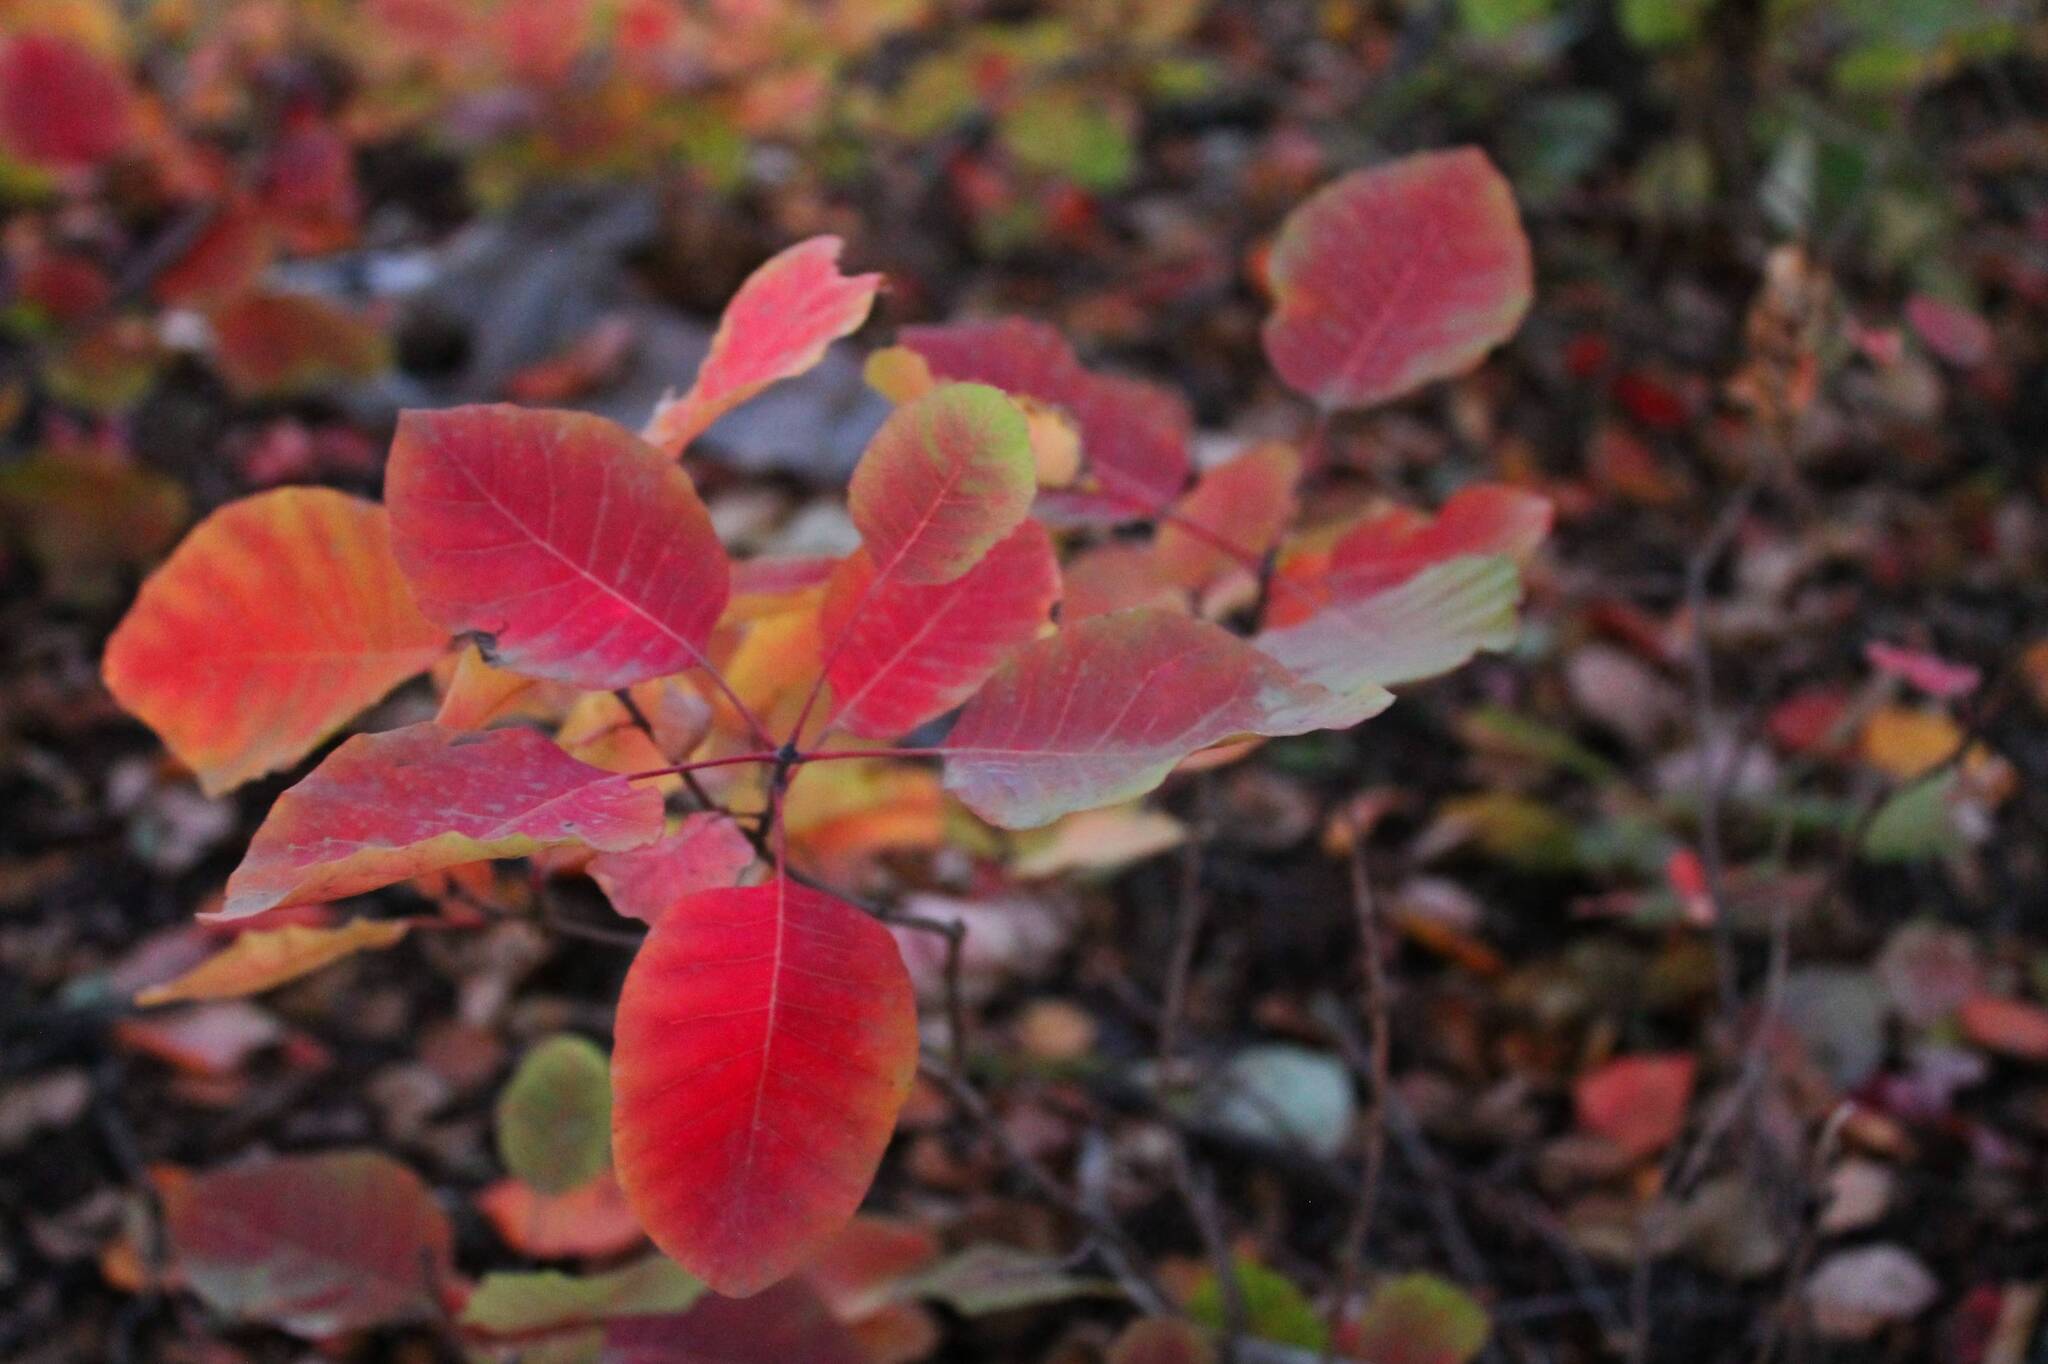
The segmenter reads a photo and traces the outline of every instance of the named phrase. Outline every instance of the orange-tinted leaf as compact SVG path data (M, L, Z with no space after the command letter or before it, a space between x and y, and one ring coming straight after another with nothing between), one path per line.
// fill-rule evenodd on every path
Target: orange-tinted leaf
M913 990L891 935L879 923L839 900L780 877L762 886L706 892L676 905L654 926L628 973L616 1015L614 1152L621 1184L655 1242L719 1293L743 1297L782 1279L827 1244L855 1212L873 1177L914 1074L918 1044Z
M385 949L396 944L409 931L409 921L356 919L338 928L296 925L273 929L254 929L241 933L223 950L169 982L137 994L136 1002L145 1007L177 1001L237 998L267 991L360 951Z
M846 880L858 862L890 850L937 848L945 834L945 802L936 770L898 762L844 760L811 765L790 785L783 814L794 858L828 881Z
M124 150L133 130L134 93L126 76L92 51L66 38L42 34L23 34L0 40L0 149L34 165L60 170L90 166L107 160Z
M167 1182L161 1189L168 1239L186 1283L215 1311L317 1338L368 1327L432 1319L439 1311L437 1288L453 1279L450 1228L431 1192L413 1172L380 1152L350 1151L307 1156L280 1157Z
M561 1195L547 1195L516 1179L508 1178L489 1185L476 1195L476 1204L508 1247L537 1259L611 1256L645 1243L639 1222L612 1175L607 1173L572 1191Z
M834 694L833 724L869 738L896 738L962 703L1012 652L1034 639L1059 595L1059 572L1047 532L1029 521L998 543L970 571L948 583L922 586L877 578L870 553L857 550L836 572L824 602L821 625L831 661L826 673Z
M1341 1351L1376 1364L1466 1364L1483 1350L1492 1328L1484 1308L1459 1286L1430 1274L1406 1274L1379 1285L1361 1317L1339 1329L1338 1344Z
M1112 541L1089 547L1068 561L1063 569L1061 620L1069 624L1087 617L1140 606L1187 610L1187 593L1169 580L1155 552L1155 545Z
M1220 574L1245 567L1246 557L1255 565L1293 519L1295 486L1300 474L1300 457L1290 446L1270 442L1206 472L1174 509L1175 518L1162 522L1154 548L1161 569L1170 580L1188 589L1199 589Z
M1300 623L1262 632L1254 641L1258 648L1304 679L1345 695L1433 677L1460 666L1481 649L1505 649L1516 637L1520 582L1514 562L1504 557L1467 557L1453 559L1424 570L1398 587L1353 600L1334 602Z
M1184 401L1168 390L1137 380L1089 373L1057 331L1041 322L1012 318L986 322L903 329L900 344L923 358L934 376L946 380L983 382L1064 411L1080 432L1086 486L1046 493L1041 504L1048 512L1067 519L1116 521L1140 518L1159 510L1180 492L1187 478L1192 419Z
M383 336L375 327L320 298L308 295L251 293L238 296L215 310L210 318L216 341L216 359L223 378L242 397L275 397L301 393L341 381L371 377L386 364L387 354Z
M1528 307L1533 283L1530 251L1508 183L1478 149L1462 148L1417 155L1347 175L1318 192L1288 215L1272 253L1270 275L1276 306L1262 332L1268 358L1284 381L1329 409L1357 408L1401 396L1428 382L1461 373L1514 332Z
M601 854L590 862L588 870L619 914L653 925L677 902L698 892L732 886L754 861L755 851L738 825L730 817L710 812L687 814L674 829L643 848Z
M824 1246L805 1271L805 1279L817 1291L838 1318L852 1322L880 1310L895 1296L898 1280L934 1261L940 1246L930 1231L912 1222L876 1216L857 1216Z
M277 906L338 899L446 867L491 858L521 856L554 845L585 845L607 852L637 847L659 836L663 825L660 794L575 760L540 735L519 728L464 734L427 723L349 739L299 783L279 797L231 879L219 918L238 919Z
M1342 697L1294 678L1269 658L1214 624L1166 610L1139 608L1083 620L1031 645L1000 669L966 707L947 741L946 786L984 818L1007 828L1035 827L1068 813L1132 798L1156 787L1179 761L1201 748L1238 736L1294 734L1318 728L1348 726L1384 708L1390 697L1370 687Z
M729 564L703 505L686 474L614 423L583 414L492 405L402 414L386 478L395 549L427 615L454 630L477 632L494 663L598 691L684 671L698 661L729 594Z
M425 668L445 648L446 635L421 616L392 555L385 512L373 504L327 489L287 488L259 494L225 506L201 523L142 588L136 603L109 640L102 673L116 700L150 725L211 795L290 764L401 681Z
M750 1298L706 1297L681 1316L623 1319L609 1323L599 1364L872 1364L857 1338L833 1316L814 1291L795 1279Z
M883 278L878 274L844 277L836 267L843 245L838 237L819 236L786 249L758 268L743 284L726 307L710 349L688 393L659 405L645 433L647 441L669 455L676 455L721 416L771 384L805 372L818 363L830 342L856 330L865 321Z
M1992 1051L2026 1061L2048 1064L2048 1008L2022 1000L1982 994L1964 1001L1957 1012L1957 1020L1965 1036L1978 1045Z
M1667 1147L1683 1128L1694 1084L1697 1061L1689 1052L1622 1057L1580 1078L1573 1093L1580 1126L1610 1140L1631 1157L1643 1158Z
M1002 393L984 384L946 385L893 413L871 441L851 479L848 508L880 580L922 585L944 584L962 576L1027 517L1035 487L1028 428L1021 410Z
M561 720L572 707L579 693L567 685L534 678L489 665L475 645L465 646L455 658L435 720L445 728L460 730L480 729L499 720L516 719Z

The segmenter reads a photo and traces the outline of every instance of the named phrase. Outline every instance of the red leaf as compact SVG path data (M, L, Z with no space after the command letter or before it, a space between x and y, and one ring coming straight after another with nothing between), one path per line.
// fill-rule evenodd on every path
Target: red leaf
M662 803L659 793L580 762L531 730L512 729L462 734L427 722L384 733L354 736L337 748L309 776L281 795L252 840L243 863L230 878L219 919L239 919L276 906L337 899L448 867L489 858L523 856L548 846L574 843L612 852L644 845L662 832Z
M1907 299L1904 310L1906 319L1927 348L1943 360L1959 368L1968 369L1984 364L1992 355L1995 343L1994 333L1983 317L1971 309L1929 294L1915 293Z
M710 349L688 393L659 405L644 434L648 443L674 457L721 416L773 383L800 374L817 365L829 343L854 331L866 320L883 277L878 274L843 277L836 266L844 243L835 236L819 236L790 247L769 260L748 277L726 307Z
M1299 681L1269 658L1220 627L1167 609L1139 608L1083 619L1028 647L997 672L966 707L947 741L946 786L985 819L1008 828L1036 827L1071 812L1129 799L1155 788L1178 763L1194 751L1236 736L1297 734L1316 728L1349 726L1385 707L1388 695L1370 687L1345 697Z
M1298 453L1284 444L1269 442L1205 472L1195 486L1175 508L1174 518L1162 522L1155 544L1158 561L1169 580L1196 591L1218 575L1234 570L1251 571L1293 519L1295 486L1302 469Z
M1463 148L1417 155L1352 173L1326 187L1293 211L1283 225L1271 257L1270 276L1277 306L1262 331L1268 358L1285 383L1331 409L1357 408L1403 396L1426 383L1461 373L1513 333L1528 308L1533 283L1530 251L1508 183L1478 149Z
M1360 599L1336 601L1301 623L1263 632L1253 643L1300 678L1344 695L1438 676L1463 664L1481 649L1505 649L1516 636L1520 582L1514 563L1507 558L1465 556L1432 566L1399 586Z
M1086 472L1100 491L1064 490L1044 494L1041 507L1059 517L1080 520L1132 520L1155 512L1180 492L1188 477L1191 415L1179 396L1154 384L1086 372L1060 333L1037 321L1014 318L986 322L902 329L899 343L923 357L935 378L982 382L1065 410L1081 434Z
M1622 1057L1580 1078L1573 1093L1580 1126L1608 1139L1632 1158L1643 1158L1667 1147L1683 1128L1695 1080L1696 1060L1689 1052Z
M110 638L101 671L115 699L150 725L212 795L296 761L348 719L430 664L446 647L446 634L422 617L392 554L386 513L373 504L326 489L287 487L229 503L203 521L144 584L132 608Z
M780 877L762 886L705 892L677 905L654 926L627 974L616 1016L614 1054L614 1154L621 1184L655 1243L721 1294L750 1295L786 1276L825 1246L858 1208L883 1154L914 1074L919 1038L911 984L889 931L845 902Z
M216 1312L272 1324L313 1339L375 1326L432 1319L439 1312L438 1289L453 1280L450 1228L431 1192L413 1172L380 1152L350 1151L308 1156L282 1157L161 1183L167 1235L185 1282Z
M1555 512L1549 499L1502 484L1476 484L1460 490L1433 517L1408 506L1392 506L1364 517L1340 537L1321 568L1292 559L1285 565L1292 590L1276 596L1266 622L1270 628L1297 623L1331 601L1357 600L1404 583L1426 568L1462 555L1502 555L1524 564L1547 536Z
M1060 594L1059 572L1048 535L1041 526L1027 521L999 543L970 571L949 583L927 586L877 580L872 558L862 549L844 561L834 576L823 605L822 630L831 652L827 674L836 702L830 723L869 738L894 739L964 702L1006 658L1035 637Z
M590 862L588 869L618 913L653 925L678 901L702 891L732 886L754 861L755 850L735 821L721 814L702 812L685 815L676 828L646 846L622 852L603 853Z
M874 436L853 474L848 493L849 512L876 567L876 579L907 584L945 584L960 577L1027 518L1035 485L1028 428L1021 410L1002 393L984 384L948 385L896 410Z
M234 198L222 203L205 229L179 258L156 278L151 290L159 301L169 304L205 303L225 299L250 287L261 274L276 252L271 231L261 211L247 198Z
M704 1297L687 1313L665 1317L639 1317L616 1320L608 1325L599 1364L871 1364L857 1337L835 1319L814 1291L800 1281L790 1281L748 1299Z
M125 147L134 129L134 94L126 75L91 51L67 39L41 34L23 34L0 42L0 149L35 165L61 170L88 167L115 157Z
M485 635L494 663L596 691L681 672L699 661L729 592L729 564L691 480L670 461L613 423L584 414L492 405L402 414L386 479L396 550L427 615L452 629Z

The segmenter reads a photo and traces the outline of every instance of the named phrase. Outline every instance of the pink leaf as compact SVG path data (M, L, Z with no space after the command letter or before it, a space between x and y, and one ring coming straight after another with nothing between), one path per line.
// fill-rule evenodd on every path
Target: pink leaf
M703 811L684 816L675 829L643 847L600 854L587 867L618 914L654 925L675 903L698 892L732 886L754 861L755 851L738 825L729 816Z
M650 787L635 787L623 778L579 762L531 730L509 729L463 734L426 722L390 732L355 736L338 747L310 775L279 797L229 882L219 919L240 919L274 907L337 899L462 863L529 854L543 847L572 843L614 852L647 843L662 832L661 796Z
M1071 812L1130 799L1156 787L1178 762L1197 750L1236 736L1297 734L1318 728L1347 726L1381 710L1392 699L1374 687L1341 696L1303 682L1220 626L1168 610L1137 608L1082 620L1028 647L997 672L967 706L947 741L946 785L982 817L1007 828L1035 827Z
M371 1327L432 1319L439 1312L438 1290L453 1279L451 1230L431 1192L412 1171L377 1151L350 1151L279 1158L162 1181L166 1232L184 1280L215 1310L235 1317L265 1322L313 1339Z
M1879 672L1902 679L1926 693L1939 699L1951 699L1969 694L1981 684L1982 674L1976 667L1951 662L1929 652L1908 649L1873 640L1865 645L1865 658Z
M872 560L864 549L847 558L834 576L823 606L822 631L832 650L827 674L835 699L832 724L869 738L894 739L964 702L1008 656L1033 639L1047 620L1060 589L1058 567L1045 529L1027 521L989 551L979 564L950 583L930 586L878 581Z
M386 477L395 550L427 616L452 630L477 632L495 664L592 690L610 689L678 672L698 663L729 593L729 565L704 507L685 473L614 423L583 414L492 405L402 414Z
M721 416L775 382L801 374L817 364L831 341L850 334L866 320L883 277L878 274L843 277L836 268L843 244L836 236L819 236L786 249L755 270L728 303L711 346L688 393L659 405L644 435L661 452L675 457Z
M1402 396L1426 383L1461 373L1513 333L1529 306L1533 282L1530 251L1508 183L1477 148L1463 148L1416 155L1346 175L1296 208L1283 225L1270 262L1276 306L1262 332L1268 358L1284 381L1328 409L1359 408Z
M1234 570L1251 572L1292 521L1295 510L1294 490L1301 471L1300 456L1289 446L1269 442L1205 472L1194 487L1174 508L1174 516L1161 524L1154 546L1161 571L1173 582L1196 591L1218 575Z
M1981 315L1961 305L1925 293L1915 293L1905 303L1905 317L1919 338L1936 356L1960 369L1976 368L1991 358L1995 342L1994 331Z
M925 360L935 378L983 382L1064 410L1081 434L1087 487L1044 493L1040 507L1057 518L1084 521L1134 520L1154 513L1180 492L1188 477L1191 416L1179 396L1156 385L1125 378L1092 374L1083 368L1065 340L1050 326L1031 320L1012 318L986 322L903 329L898 340Z
M1035 484L1028 430L1022 411L1002 393L984 384L947 385L895 411L873 438L853 474L848 492L849 512L876 567L876 578L910 584L944 584L960 577L1027 517Z
M653 928L627 974L616 1016L614 1054L614 1154L621 1184L655 1243L721 1294L748 1296L787 1276L829 1243L857 1209L874 1175L915 1072L919 1039L911 984L891 935L879 923L840 900L780 877L762 886L705 892L675 905Z

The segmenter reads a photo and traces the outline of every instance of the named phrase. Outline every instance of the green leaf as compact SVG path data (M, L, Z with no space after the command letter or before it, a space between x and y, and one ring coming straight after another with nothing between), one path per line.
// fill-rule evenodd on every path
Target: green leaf
M686 1311L704 1291L704 1285L666 1256L655 1254L610 1272L580 1277L553 1271L488 1273L468 1300L460 1319L463 1325L498 1335L521 1335L585 1325L625 1316L669 1314Z
M902 1282L900 1295L935 1299L968 1317L1086 1297L1115 1297L1122 1291L1112 1281L1069 1275L1055 1260L999 1244L976 1245Z
M589 1040L564 1033L546 1039L526 1055L498 1100L496 1112L497 1144L509 1173L544 1193L564 1193L588 1183L607 1168L610 1160L611 1093L606 1055Z
M1102 98L1074 88L1053 87L1024 96L1003 115L999 130L1004 145L1018 161L1033 171L1063 175L1088 189L1103 191L1118 189L1130 179L1136 163L1136 152L1124 121Z
M1950 771L1937 778L1914 781L1891 795L1873 818L1859 852L1865 859L1886 864L1930 860L1959 851L1966 845L1950 817L1950 802L1959 774Z
M1698 38L1704 18L1715 0L1620 0L1619 15L1621 27L1630 41L1642 47L1659 48L1676 46Z
M1244 1328L1256 1337L1320 1352L1329 1340L1323 1318L1299 1288L1277 1272L1242 1256L1235 1263L1235 1279L1244 1310ZM1224 1291L1212 1272L1206 1275L1186 1302L1188 1313L1195 1321L1220 1332L1225 1329L1228 1316Z
M1492 1327L1485 1309L1459 1286L1432 1274L1409 1274L1385 1282L1374 1293L1365 1311L1343 1334L1342 1348L1376 1364L1466 1364L1484 1348Z

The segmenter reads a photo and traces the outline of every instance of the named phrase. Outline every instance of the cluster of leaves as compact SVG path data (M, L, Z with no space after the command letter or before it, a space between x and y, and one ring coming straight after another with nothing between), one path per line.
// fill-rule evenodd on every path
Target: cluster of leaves
M1024 829L1146 794L1198 751L1358 723L1390 703L1389 687L1436 675L1513 638L1518 569L1548 529L1548 503L1502 487L1470 488L1435 517L1396 508L1303 536L1291 532L1302 451L1267 444L1188 480L1187 416L1164 389L1087 372L1054 332L1023 320L910 330L872 368L899 405L868 445L847 493L861 548L840 559L731 563L679 457L716 416L818 361L826 344L863 323L882 280L838 272L838 241L822 237L785 250L740 288L690 389L660 405L639 437L597 416L490 405L402 416L380 506L324 489L280 488L228 504L201 523L148 581L106 648L105 681L215 793L297 762L356 714L466 638L434 721L349 738L276 801L212 917L246 931L197 972L264 983L396 936L397 926L275 927L278 915L494 858L543 855L554 870L588 869L623 913L651 923L620 997L611 1064L610 1162L635 1213L659 1247L720 1294L755 1294L814 1261L849 1222L872 1180L919 1062L913 986L888 928L807 876L793 814L813 767L936 757L961 805L993 826ZM1371 405L1468 368L1518 324L1531 292L1528 249L1507 186L1475 150L1420 155L1340 179L1298 210L1274 249L1267 348L1281 376L1326 412ZM541 1122L505 1139L508 1162L549 1167L533 1187L560 1194L601 1172L603 1148L565 1155L547 1148L590 1140L588 1125ZM571 1083L523 1071L505 1095L510 1110L565 1102ZM687 779L704 807L671 825L659 784ZM936 746L891 746L958 711ZM562 717L553 740L524 722L531 710ZM1157 525L1150 540L1100 537L1133 522ZM759 848L766 879L744 879ZM1250 618L1249 639L1218 622ZM189 997L192 977L156 997Z

